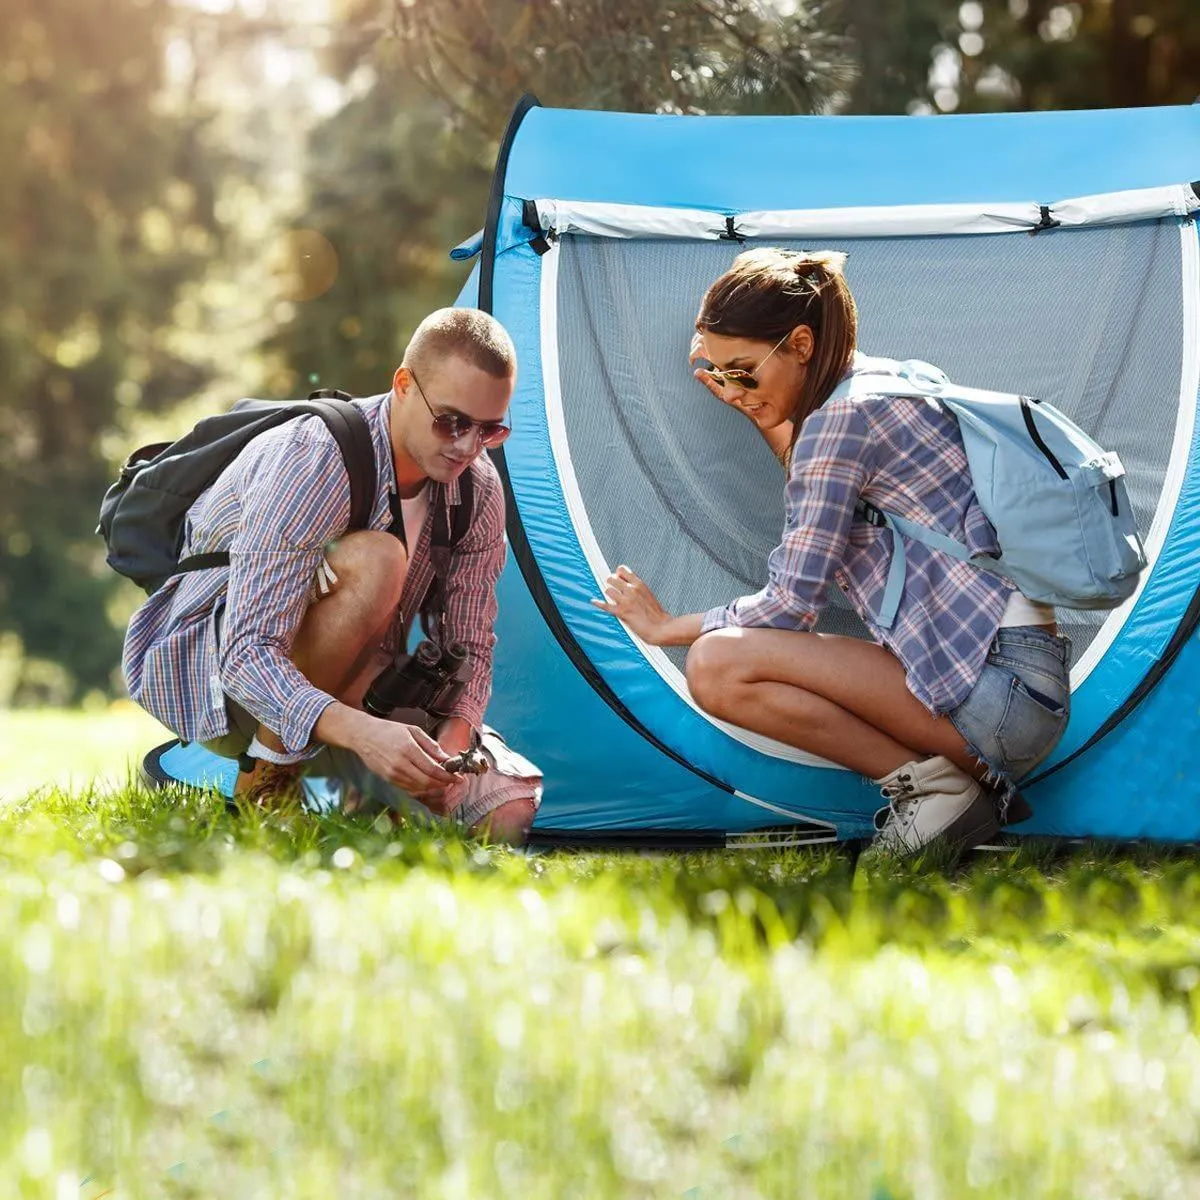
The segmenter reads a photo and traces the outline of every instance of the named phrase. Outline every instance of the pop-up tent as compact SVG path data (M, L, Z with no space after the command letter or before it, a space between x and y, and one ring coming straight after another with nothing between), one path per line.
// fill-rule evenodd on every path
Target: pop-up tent
M646 646L590 603L611 566L631 564L673 612L702 610L759 588L782 522L782 472L756 431L694 381L686 357L702 292L745 246L768 245L845 250L866 353L936 362L958 383L1035 395L1055 403L1121 457L1151 564L1136 595L1114 613L1059 612L1073 643L1071 723L1063 742L1023 790L1037 812L1016 833L1177 840L1200 839L1200 652L1192 635L1200 616L1200 461L1196 438L1200 254L1193 212L1200 208L1200 107L922 118L651 116L544 109L527 97L512 116L501 148L485 229L454 252L481 258L458 302L490 309L512 332L521 362L511 438L496 458L508 490L510 557L501 585L493 722L546 772L546 796L535 827L544 839L800 841L856 837L869 833L879 794L852 773L703 714L687 694L680 653ZM866 637L853 613L831 606L817 628ZM182 750L158 760L179 778L198 769Z

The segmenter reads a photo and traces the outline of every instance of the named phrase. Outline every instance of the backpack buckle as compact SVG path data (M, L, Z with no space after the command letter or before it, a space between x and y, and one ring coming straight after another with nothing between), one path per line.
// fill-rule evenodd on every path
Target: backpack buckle
M887 520L883 512L868 501L862 499L856 504L855 514L872 526L878 528L886 528Z

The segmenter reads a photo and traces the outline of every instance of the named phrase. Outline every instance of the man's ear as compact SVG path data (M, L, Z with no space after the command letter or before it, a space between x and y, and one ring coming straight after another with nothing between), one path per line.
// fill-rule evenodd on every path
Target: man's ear
M397 395L402 396L406 394L411 379L411 375L408 369L404 366L400 366L395 370L393 378L393 389Z
M792 330L788 337L788 349L803 363L809 362L815 350L815 341L810 327L806 325L799 325Z

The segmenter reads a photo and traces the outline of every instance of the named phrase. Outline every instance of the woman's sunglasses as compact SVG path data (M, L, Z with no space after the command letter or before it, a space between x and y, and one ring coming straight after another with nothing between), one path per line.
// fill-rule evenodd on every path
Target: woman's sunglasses
M752 391L761 386L756 374L790 335L790 330L777 342L763 359L750 371L739 369L723 370L713 366L706 371L710 378L723 388L730 385L743 390Z
M512 431L510 426L494 421L477 421L458 413L437 413L430 403L412 368L408 367L409 372L423 401L433 417L432 426L436 435L443 440L451 442L461 439L473 429L478 427L480 444L487 448L498 446L506 440Z

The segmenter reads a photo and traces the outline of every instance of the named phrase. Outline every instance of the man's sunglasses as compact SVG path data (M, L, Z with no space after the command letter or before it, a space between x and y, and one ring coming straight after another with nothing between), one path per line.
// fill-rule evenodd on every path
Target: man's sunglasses
M461 439L473 429L478 427L480 445L488 448L498 446L506 440L512 431L510 426L494 421L477 421L458 413L437 413L430 403L412 368L408 367L409 372L423 401L433 417L432 426L436 435L443 440L451 442Z
M714 366L705 370L709 377L721 387L731 386L748 391L756 390L761 384L756 375L761 368L790 335L790 330L777 342L763 359L750 371L740 369L722 370Z

